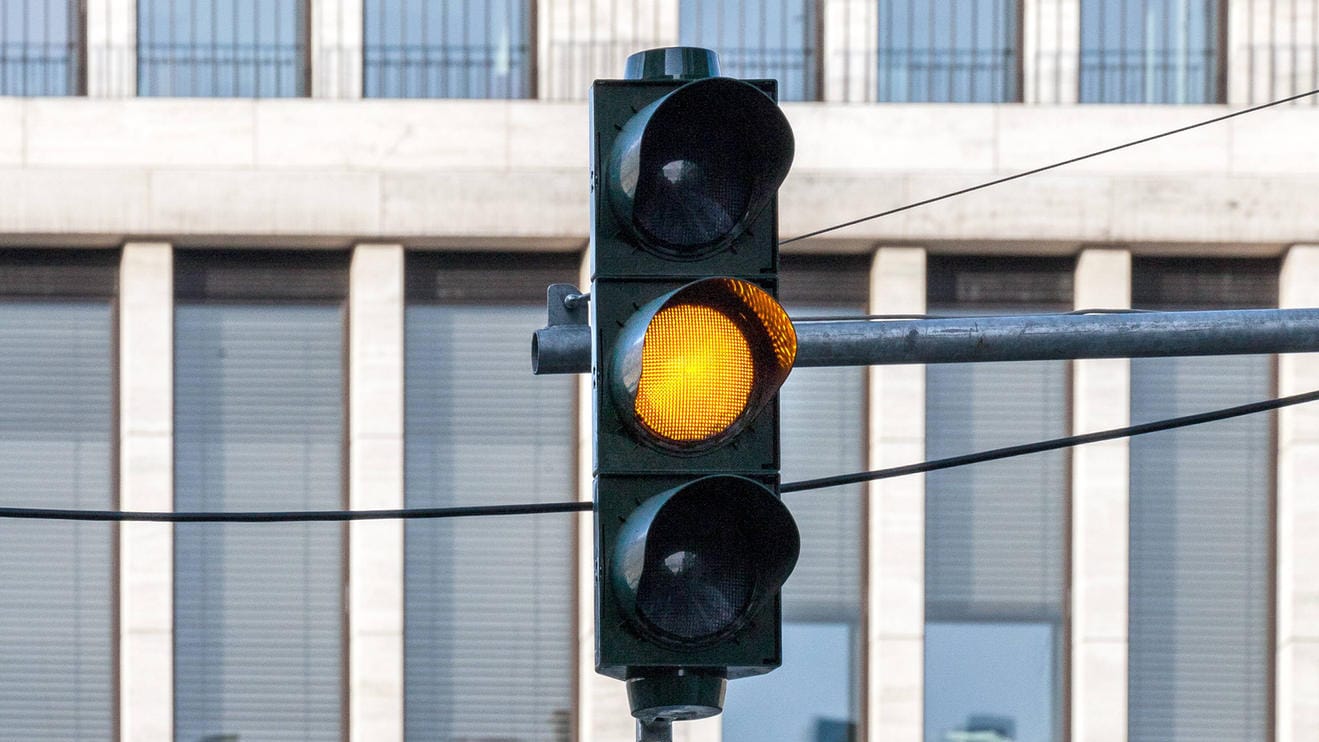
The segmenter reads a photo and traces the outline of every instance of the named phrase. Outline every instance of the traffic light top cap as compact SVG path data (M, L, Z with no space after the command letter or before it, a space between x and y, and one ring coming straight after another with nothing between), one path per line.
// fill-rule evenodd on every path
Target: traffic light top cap
M712 50L695 47L665 47L646 50L632 54L627 59L624 78L628 80L662 80L667 79L690 80L719 76L718 55Z
M727 248L770 203L791 166L795 146L791 128L776 102L755 86L732 78L714 77L689 82L632 115L615 140L607 164L607 190L610 206L624 227L646 251L675 260L699 260Z

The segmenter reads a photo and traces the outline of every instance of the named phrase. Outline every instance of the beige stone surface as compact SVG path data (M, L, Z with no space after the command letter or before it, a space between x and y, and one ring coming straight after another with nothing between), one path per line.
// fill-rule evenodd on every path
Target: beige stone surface
M173 511L173 255L169 243L130 243L123 246L119 274L118 342L119 506L120 510ZM164 741L173 738L173 684L160 679L173 677L173 528L166 523L121 523L118 529L118 652L120 737L125 740Z
M1070 677L1072 685L1071 735L1076 742L1112 742L1126 739L1128 614L1129 446L1125 438L1072 448L1071 643ZM1128 359L1073 360L1073 434L1077 434L1122 427L1129 424L1130 363ZM1094 248L1079 253L1074 280L1074 301L1076 309L1119 309L1131 306L1131 255L1127 250Z
M922 739L924 676L924 476L909 476L869 482L867 517L866 617L862 724L866 740L918 742ZM869 470L922 461L925 455L925 371L923 366L878 366L869 368ZM917 247L880 247L873 254L870 279L870 312L876 314L920 314L926 310L926 251Z
M349 508L353 510L392 509L404 507L403 455L404 357L403 337L404 279L404 248L395 244L364 244L354 247L349 276ZM357 521L348 525L348 551L349 739L364 742L402 740L403 729L404 596L404 529L402 521Z

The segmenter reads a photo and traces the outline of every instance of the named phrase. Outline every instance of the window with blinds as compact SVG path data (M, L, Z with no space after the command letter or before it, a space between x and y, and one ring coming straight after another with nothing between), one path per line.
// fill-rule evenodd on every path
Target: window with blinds
M1061 731L1061 682L1068 494L1066 453L1057 452L933 472L926 476L925 583L926 595L926 740L941 740L946 732L985 732L1009 721L1013 740L1057 740ZM926 372L926 458L932 459L1061 436L1067 434L1067 369L1065 361L928 365ZM945 315L1018 314L1066 310L1070 304L1072 267L1069 260L930 259L928 304L932 313Z
M711 48L719 54L721 75L739 78L770 78L779 81L779 99L785 101L809 101L819 99L820 4L811 0L682 0L679 4L679 37L681 45Z
M104 510L115 507L112 478L113 390L112 308L115 274L112 258L74 257L61 250L58 262L44 256L0 253L0 397L0 505ZM114 730L113 607L113 528L111 524L5 519L0 526L0 649L0 737L28 740L110 739Z
M1250 416L1134 438L1130 444L1129 738L1134 742L1177 742L1216 738L1249 741L1272 739L1269 687L1272 681L1273 525L1274 415ZM1135 423L1195 413L1274 396L1273 357L1261 355L1140 359L1131 361L1131 419ZM1277 306L1277 260L1138 260L1133 261L1133 303L1140 308L1203 309Z
M723 721L725 740L812 739L820 723L854 726L858 720L862 575L865 486L854 485L786 495L784 499L801 533L801 556L782 592L784 665L770 674L730 682ZM792 481L864 470L866 454L866 372L864 368L795 368L780 392L782 481ZM784 256L782 263L779 297L794 318L864 314L867 298L869 262L864 256L821 257Z
M329 510L343 507L344 372L343 309L348 265L341 255L278 256L253 252L244 254L180 255L176 258L175 363L175 497L177 510ZM299 524L180 524L175 530L175 734L177 739L340 740L343 714L342 525L328 523Z
M405 478L407 507L564 501L576 494L576 379L571 376L532 376L528 363L530 331L545 324L545 286L576 280L579 256L486 256L439 254L411 256L408 263L408 299L405 317L406 369ZM570 739L575 675L575 519L554 515L525 518L479 518L408 522L405 527L405 734L408 740L492 740L526 742L566 742Z

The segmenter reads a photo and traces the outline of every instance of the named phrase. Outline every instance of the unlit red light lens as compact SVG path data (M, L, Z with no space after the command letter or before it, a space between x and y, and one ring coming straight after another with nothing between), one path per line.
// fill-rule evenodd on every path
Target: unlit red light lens
M642 422L656 435L674 442L694 442L717 436L729 428L745 412L755 381L755 366L751 350L743 333L729 317L713 308L689 304L676 304L663 309L654 316L645 332L642 354L642 368L635 401L635 410Z

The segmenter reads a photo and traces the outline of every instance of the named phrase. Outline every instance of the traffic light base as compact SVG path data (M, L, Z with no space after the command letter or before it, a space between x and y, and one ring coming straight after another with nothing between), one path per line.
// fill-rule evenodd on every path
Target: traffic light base
M719 675L690 673L683 670L670 674L631 678L626 681L628 696L632 714L643 725L659 721L668 722L701 719L719 714L722 709L727 680Z

